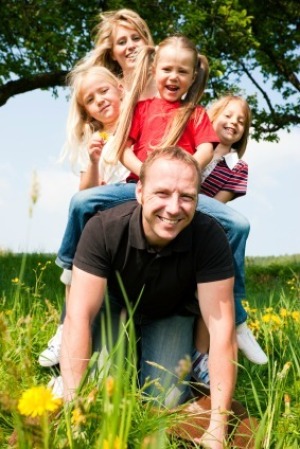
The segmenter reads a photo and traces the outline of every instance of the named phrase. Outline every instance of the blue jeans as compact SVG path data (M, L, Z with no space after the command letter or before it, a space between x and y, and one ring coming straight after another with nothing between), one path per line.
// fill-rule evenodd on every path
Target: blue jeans
M134 321L137 345L138 361L139 383L142 387L146 382L148 385L142 389L145 394L157 399L169 407L173 407L184 402L191 397L190 389L186 382L179 381L177 368L180 366L180 361L189 357L191 360L193 349L193 331L195 318L191 316L172 315L162 319L149 319L136 312L134 313ZM110 297L108 301L110 310L109 319L109 325L112 329L111 342L114 346L118 339L120 314L123 307L122 303L115 298ZM101 315L105 314L106 308L104 304L93 325L94 329L93 334L93 350L101 351L104 345L109 353L112 348L104 341L102 341L103 332L101 332ZM190 372L189 368L183 377L184 381L190 380ZM157 378L162 389L158 387L157 382L152 382ZM154 362L155 366L148 363L149 362ZM160 370L160 366L164 368Z
M56 264L62 268L71 269L77 245L86 222L97 212L113 207L126 201L135 199L135 192L136 184L132 183L121 183L96 187L80 191L73 196L70 205L68 222L56 260ZM247 314L242 305L241 301L246 298L245 285L245 253L246 243L250 228L248 220L242 215L227 205L207 196L200 194L199 201L197 209L213 217L221 224L227 235L232 251L234 261L235 277L234 291L236 322L237 326L247 320Z
M219 222L225 231L231 247L234 263L235 277L234 288L235 310L235 318L236 326L246 321L247 317L247 314L242 304L242 300L246 299L245 280L245 256L246 244L250 229L249 221L241 214L236 211L226 204L202 194L200 194L197 210L213 217Z
M68 221L60 248L57 255L56 264L62 268L72 269L73 260L80 237L85 225L90 218L99 211L105 210L125 202L136 198L135 193L136 183L119 183L95 187L77 192L72 198L70 203Z

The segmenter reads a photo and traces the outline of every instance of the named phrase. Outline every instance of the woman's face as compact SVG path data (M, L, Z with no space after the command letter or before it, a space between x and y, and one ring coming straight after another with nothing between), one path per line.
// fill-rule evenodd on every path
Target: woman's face
M131 72L135 66L136 57L139 51L142 47L146 45L146 42L136 30L122 25L117 25L113 37L112 56L113 60L117 61L121 68L124 75Z

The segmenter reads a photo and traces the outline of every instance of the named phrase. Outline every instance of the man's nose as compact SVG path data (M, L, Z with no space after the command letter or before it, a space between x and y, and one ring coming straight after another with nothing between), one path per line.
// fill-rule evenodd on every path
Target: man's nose
M168 199L166 207L167 212L170 214L174 215L178 214L178 213L180 209L180 204L178 195L174 195L176 194L169 196Z

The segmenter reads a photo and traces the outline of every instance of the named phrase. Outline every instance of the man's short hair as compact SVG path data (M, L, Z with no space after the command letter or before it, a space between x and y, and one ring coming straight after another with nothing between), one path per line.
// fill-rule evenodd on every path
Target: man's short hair
M197 187L198 185L198 192L200 192L201 180L201 175L199 167L197 162L193 156L189 153L181 148L177 146L172 146L164 148L153 150L149 155L142 165L140 173L140 181L143 186L148 168L152 165L154 161L161 158L165 159L182 161L182 162L191 167L194 168L196 177L198 178Z

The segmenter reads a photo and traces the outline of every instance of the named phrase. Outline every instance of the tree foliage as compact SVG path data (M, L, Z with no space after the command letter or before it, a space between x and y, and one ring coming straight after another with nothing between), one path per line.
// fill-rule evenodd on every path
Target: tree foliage
M196 43L200 52L208 57L210 64L210 78L208 88L202 103L207 103L212 99L226 92L234 92L243 94L251 105L253 113L253 137L257 139L275 140L277 132L281 129L289 130L300 122L299 85L297 74L299 67L299 29L300 5L298 0L176 0L172 1L162 0L103 1L89 0L11 0L0 3L0 105L3 106L12 96L36 89L52 89L55 95L57 86L64 86L65 77L76 61L86 54L93 46L93 30L98 20L98 12L126 7L136 10L148 23L156 42L173 33L180 32L186 35Z

